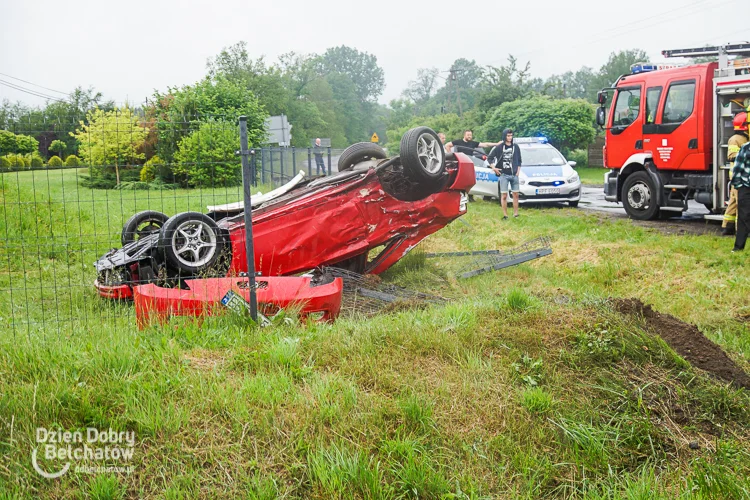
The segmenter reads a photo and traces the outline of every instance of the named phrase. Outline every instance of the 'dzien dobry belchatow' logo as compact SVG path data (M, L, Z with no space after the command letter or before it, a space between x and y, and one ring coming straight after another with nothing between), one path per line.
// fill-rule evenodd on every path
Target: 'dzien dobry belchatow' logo
M74 463L74 471L80 473L95 473L112 472L131 473L133 469L132 462L135 444L135 431L116 431L112 429L102 430L95 428L87 428L82 431L67 431L60 429L48 429L40 427L36 429L36 446L32 452L32 466L42 476L49 479L58 478L67 473ZM39 463L41 456L45 462L44 469Z

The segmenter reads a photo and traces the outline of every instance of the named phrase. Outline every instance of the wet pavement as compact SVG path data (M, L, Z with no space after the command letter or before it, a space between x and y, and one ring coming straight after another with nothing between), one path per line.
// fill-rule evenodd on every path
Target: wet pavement
M582 188L582 197L578 207L583 209L600 211L622 216L627 217L622 203L613 203L605 200L603 186L585 185ZM675 211L675 217L669 220L697 220L704 221L703 216L709 213L705 206L692 200L688 201L688 211L681 213Z

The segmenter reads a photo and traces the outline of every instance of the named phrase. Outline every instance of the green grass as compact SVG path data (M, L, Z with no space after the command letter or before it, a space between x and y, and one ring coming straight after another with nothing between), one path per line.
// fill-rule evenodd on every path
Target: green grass
M26 173L3 178L0 224L0 314L5 324L24 317L27 293L34 324L0 332L0 498L566 498L599 499L747 498L750 491L750 395L697 371L660 341L643 331L641 321L612 312L607 297L637 298L700 328L745 369L750 367L750 274L741 272L748 256L729 253L731 242L712 235L668 235L630 222L566 208L522 209L520 218L501 222L496 204L478 201L470 205L465 224L454 223L430 237L417 253L388 272L384 279L451 297L448 304L358 320L343 318L331 325L277 323L258 330L229 317L212 317L200 324L184 321L137 331L130 306L100 301L91 288L91 264L108 245L116 247L121 223L137 209L164 207L168 214L189 208L199 210L217 193L192 191L150 194L80 190L87 201L62 214L58 200L76 195L74 172ZM30 464L37 426L73 430L94 427L136 432L134 473L68 474L53 481L38 476ZM454 277L457 261L426 259L423 252L509 248L540 235L552 236L553 255L529 263L458 282ZM73 284L57 296L37 295L40 282L66 285ZM69 243L63 250L35 247L38 235ZM49 182L49 195L28 198L31 183ZM55 323L55 307L70 322ZM101 217L112 208L109 225ZM238 199L228 191L221 201Z
M604 174L609 170L604 168L590 167L579 167L575 169L578 173L580 177L583 184L594 185L603 185L604 181Z

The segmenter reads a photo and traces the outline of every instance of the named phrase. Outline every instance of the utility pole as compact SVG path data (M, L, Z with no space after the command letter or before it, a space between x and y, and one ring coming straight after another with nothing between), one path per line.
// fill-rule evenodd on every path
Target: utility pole
M457 100L459 111L459 116L462 116L462 108L460 96L460 86L458 85L458 81L456 73L457 73L457 70L451 68L450 72L450 76L451 80L453 80L456 90L457 94Z

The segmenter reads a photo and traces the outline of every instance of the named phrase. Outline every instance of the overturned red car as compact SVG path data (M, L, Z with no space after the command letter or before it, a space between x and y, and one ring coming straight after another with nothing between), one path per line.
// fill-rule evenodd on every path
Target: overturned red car
M362 273L379 273L389 268L425 237L445 226L466 212L467 193L475 183L474 164L462 154L446 155L436 133L425 126L408 131L401 140L401 155L388 158L380 146L370 143L355 144L343 152L339 160L339 172L331 176L306 179L302 171L287 185L252 199L255 270L263 276L286 276L323 266L335 266ZM100 295L110 298L133 298L133 286L150 283L160 286L186 288L185 279L242 275L246 270L244 204L240 203L209 207L209 213L185 212L169 217L158 212L148 211L133 215L122 230L122 248L111 250L96 262L97 275L96 286Z

